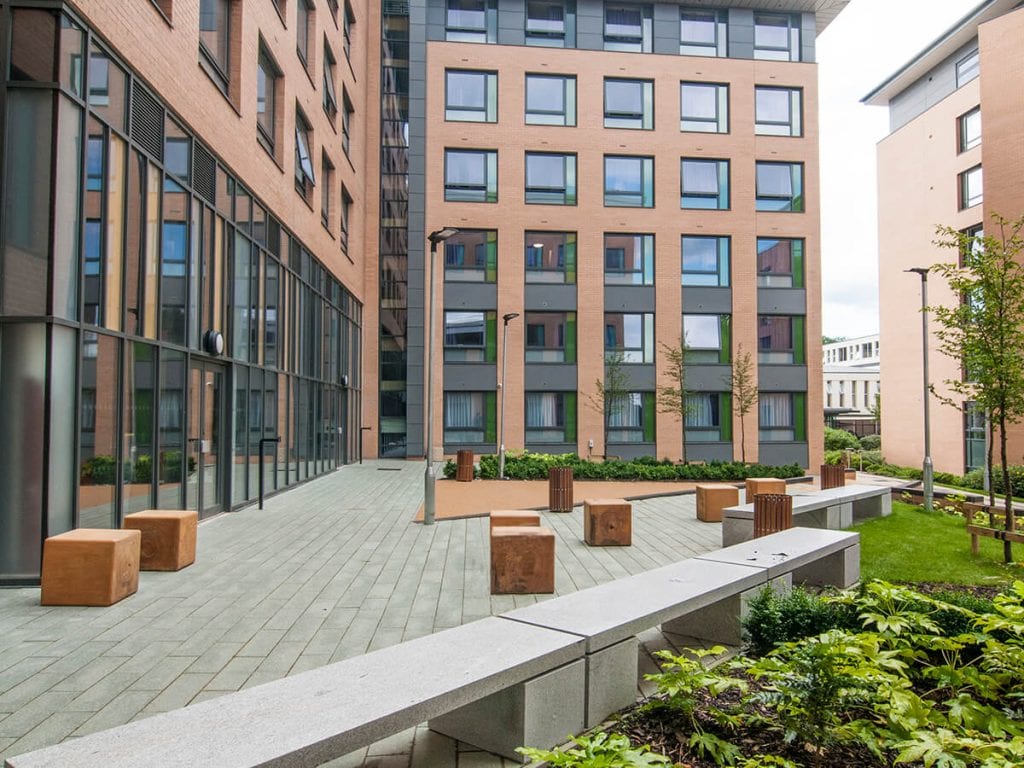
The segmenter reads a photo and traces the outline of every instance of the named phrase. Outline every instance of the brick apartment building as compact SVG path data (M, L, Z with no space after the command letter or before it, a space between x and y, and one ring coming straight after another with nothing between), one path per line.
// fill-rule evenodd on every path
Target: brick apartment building
M882 415L886 458L895 464L918 465L923 455L922 352L920 329L920 277L904 270L954 260L957 254L933 247L937 224L968 232L983 232L995 212L1007 218L1019 218L1024 211L1024 88L1018 87L1024 79L1024 10L1018 0L986 0L864 98L865 104L889 107L891 133L878 145L880 333L885 355L881 361L881 385L885 394ZM960 474L984 465L985 415L968 401L955 408L931 401L932 454L935 470ZM958 362L940 355L933 336L929 356L931 383L948 395L942 382L962 376ZM958 300L939 278L929 278L929 303L950 305ZM1017 424L1008 436L1011 461L1020 464L1024 455L1024 430Z
M821 369L816 36L845 7L845 0L762 0L682 4L579 0L89 0L0 2L0 128L4 148L0 183L0 584L36 581L43 537L78 526L117 526L127 512L154 506L197 508L204 517L251 502L263 485L271 493L365 456L424 456L424 384L433 377L438 448L496 450L503 315L519 313L508 325L504 442L511 448L679 458L685 427L653 406L666 367L660 345L688 342L691 411L685 429L690 459L732 458L740 453L726 380L739 347L753 354L762 397L748 425L747 458L814 465L820 455ZM601 415L587 406L607 357L622 354L631 393L614 405L606 447ZM437 270L437 357L426 371L427 234L446 226L461 230L439 247Z

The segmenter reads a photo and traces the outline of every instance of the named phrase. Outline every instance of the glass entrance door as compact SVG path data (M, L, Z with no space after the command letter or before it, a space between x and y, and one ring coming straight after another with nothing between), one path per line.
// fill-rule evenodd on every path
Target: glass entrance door
M201 518L221 512L224 508L225 487L225 460L230 456L223 443L226 432L224 428L225 370L223 366L205 361L193 359L190 370L189 385L189 478L187 488L187 504L189 509L197 509Z

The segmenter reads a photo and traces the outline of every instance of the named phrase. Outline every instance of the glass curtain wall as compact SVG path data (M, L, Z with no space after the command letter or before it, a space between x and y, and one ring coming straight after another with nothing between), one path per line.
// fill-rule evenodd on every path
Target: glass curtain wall
M9 553L0 545L0 583L38 577L41 538L74 526L119 527L124 514L151 507L178 508L198 502L191 425L199 407L190 384L190 370L203 365L223 387L222 424L211 431L222 466L218 489L227 507L256 497L260 463L265 464L265 490L273 491L359 458L361 304L163 105L86 27L65 12L7 6L0 9L0 27L11 31L6 68L5 219L0 245L4 276L0 306L0 402L0 426L33 462L6 460L0 473L0 529L19 532ZM260 456L260 440L278 435L282 440ZM214 353L214 337L223 334L223 354Z

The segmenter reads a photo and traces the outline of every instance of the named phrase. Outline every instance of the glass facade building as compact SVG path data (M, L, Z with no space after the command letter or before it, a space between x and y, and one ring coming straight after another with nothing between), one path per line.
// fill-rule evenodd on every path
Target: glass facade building
M198 509L201 518L245 504L258 495L261 474L267 493L293 485L359 458L361 303L288 228L83 21L60 9L2 6L0 12L5 81L0 109L5 122L0 264L0 584L38 580L43 538L76 527L119 527L125 514L153 507Z

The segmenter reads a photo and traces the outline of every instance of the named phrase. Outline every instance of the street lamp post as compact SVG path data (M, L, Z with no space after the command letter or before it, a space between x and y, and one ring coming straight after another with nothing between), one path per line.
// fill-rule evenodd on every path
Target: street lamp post
M500 412L499 445L499 479L505 479L504 471L505 463L505 455L504 432L505 421L504 416L505 394L505 378L507 355L507 334L510 321L518 317L520 313L512 312L503 315L503 335L502 358L502 367L500 387L501 389Z
M927 276L930 268L913 268L904 271L917 273L921 279L922 329L924 421L924 442L923 483L924 509L930 513L933 509L934 482L933 465L930 453L929 363L928 332Z
M436 342L434 324L435 314L434 293L434 271L437 245L458 233L458 229L449 226L429 233L430 255L428 293L428 315L425 323L427 339L426 378L426 456L424 480L424 525L432 525L435 520L435 477L432 469L434 405L433 390L433 382L434 378L433 363Z

